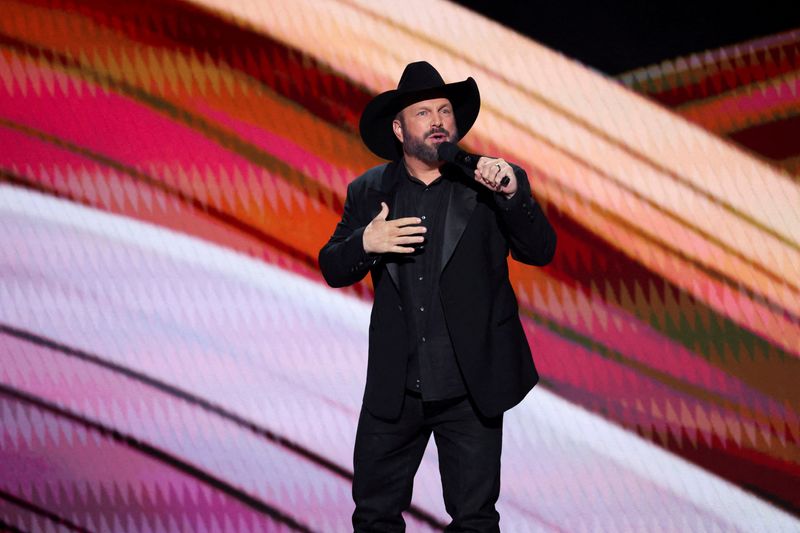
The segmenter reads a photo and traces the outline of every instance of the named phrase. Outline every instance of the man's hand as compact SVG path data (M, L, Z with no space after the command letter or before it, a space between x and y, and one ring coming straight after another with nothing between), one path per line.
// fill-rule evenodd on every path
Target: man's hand
M517 192L517 181L512 167L503 158L495 158L481 157L474 172L474 179L486 187L498 193L503 193L509 199ZM509 177L509 183L504 187L499 186L501 181L505 176Z
M366 227L363 233L363 246L365 251L369 253L412 253L415 248L401 245L420 243L424 241L422 234L428 230L423 226L419 226L421 219L414 217L408 217L387 221L389 210L387 203L381 202L381 210L378 214Z

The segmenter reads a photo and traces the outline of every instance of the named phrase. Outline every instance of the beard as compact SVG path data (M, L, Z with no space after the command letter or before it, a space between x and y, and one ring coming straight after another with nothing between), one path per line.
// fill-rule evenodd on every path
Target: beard
M457 130L454 124L452 134L449 130L442 128L434 128L426 134L419 137L408 136L403 145L403 150L406 154L414 157L428 164L433 164L439 162L438 151L438 145L428 145L425 141L428 137L434 134L444 134L449 142L456 142L457 138Z

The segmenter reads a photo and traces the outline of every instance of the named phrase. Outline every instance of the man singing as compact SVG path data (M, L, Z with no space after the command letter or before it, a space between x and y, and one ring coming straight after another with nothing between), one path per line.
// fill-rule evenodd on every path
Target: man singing
M501 158L481 157L471 176L462 167L440 161L436 151L442 142L458 142L474 124L480 109L480 93L473 78L446 85L438 72L426 61L407 64L396 89L379 94L366 107L359 122L362 140L371 151L390 162L367 171L349 185L342 218L318 257L323 275L333 288L354 284L371 272L375 294L370 326L367 379L354 450L353 524L356 531L404 531L405 525L401 513L410 507L414 477L432 432L437 448L446 510L452 518L448 531L499 531L499 515L494 507L499 495L503 413L521 401L539 379L518 314L517 302L508 276L507 253L519 262L540 266L550 263L556 247L556 234L533 198L525 171Z

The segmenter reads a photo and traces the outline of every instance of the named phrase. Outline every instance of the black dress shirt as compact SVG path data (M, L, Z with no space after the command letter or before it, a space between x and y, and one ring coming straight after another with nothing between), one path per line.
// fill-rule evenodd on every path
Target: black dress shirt
M409 357L406 381L406 387L421 394L424 400L439 400L464 396L466 390L449 335L439 293L439 282L444 225L452 184L447 172L428 185L409 174L403 164L399 172L399 179L395 199L395 218L414 216L422 219L421 224L427 228L424 242L415 246L415 252L399 257L399 280L404 313L409 331Z

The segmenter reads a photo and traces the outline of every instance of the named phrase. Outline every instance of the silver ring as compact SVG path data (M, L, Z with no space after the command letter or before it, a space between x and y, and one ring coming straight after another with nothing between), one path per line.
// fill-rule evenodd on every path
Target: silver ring
M499 171L503 170L502 169L501 165L498 163L496 163L495 166L497 166L498 170Z

